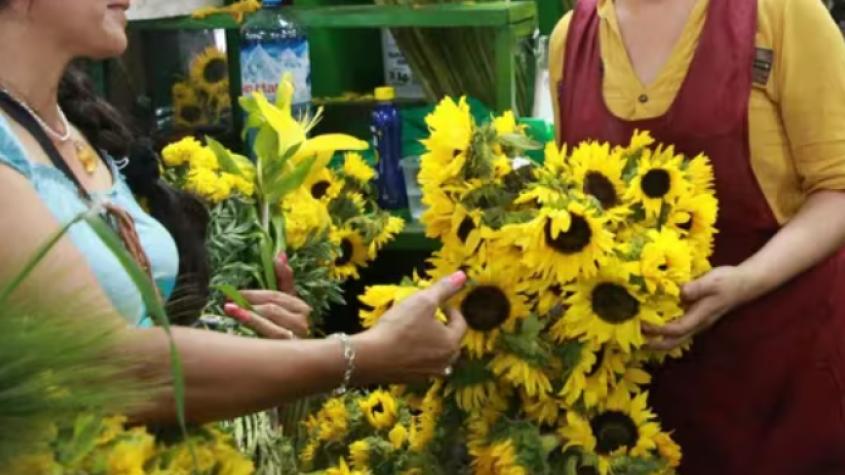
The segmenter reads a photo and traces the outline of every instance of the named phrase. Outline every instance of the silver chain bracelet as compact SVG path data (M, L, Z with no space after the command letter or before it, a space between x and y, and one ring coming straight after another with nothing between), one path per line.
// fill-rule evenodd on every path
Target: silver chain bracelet
M339 387L333 391L333 396L342 396L348 391L355 369L356 352L349 336L344 333L336 333L329 336L329 338L340 340L342 347L344 361L345 359L346 366L342 381Z

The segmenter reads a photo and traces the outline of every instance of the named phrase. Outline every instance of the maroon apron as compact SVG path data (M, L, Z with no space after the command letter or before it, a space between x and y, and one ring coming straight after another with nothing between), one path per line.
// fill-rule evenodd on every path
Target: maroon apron
M692 351L681 360L673 361L656 371L651 400L666 430L672 431L685 452L681 474L845 474L845 370L842 347L845 343L845 253L840 252L773 292L723 317L714 327L696 337ZM625 146L635 129L650 130L658 141L676 146L677 150L691 157L703 151L711 158L715 171L716 192L721 204L713 265L737 265L759 250L780 228L751 169L747 107L751 92L757 18L757 0L710 0L707 19L692 63L676 99L664 117L640 121L621 121L607 109L602 93L602 65L596 0L580 0L573 15L566 45L564 80L560 85L561 139L571 145L590 138Z

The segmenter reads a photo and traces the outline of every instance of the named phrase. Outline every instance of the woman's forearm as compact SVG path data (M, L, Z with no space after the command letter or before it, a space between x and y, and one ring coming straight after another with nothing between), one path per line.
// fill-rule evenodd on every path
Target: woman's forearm
M821 191L810 196L796 215L761 249L757 253L740 265L740 269L747 275L750 286L748 294L749 300L759 297L777 288L834 253L845 244L845 193L834 191Z
M173 337L182 359L186 391L185 396L187 420L198 423L229 418L274 407L307 395L331 390L342 382L346 365L340 342L334 339L281 341L245 338L206 331L183 328L173 328ZM167 335L160 329L132 329L128 331L123 348L142 360L141 373L152 380L170 377L170 355ZM141 422L170 424L176 420L175 398L172 384L167 384L136 417ZM373 352L371 339L366 335L359 335L352 340L361 359L356 376L357 383L367 383L371 376L372 364L367 359Z

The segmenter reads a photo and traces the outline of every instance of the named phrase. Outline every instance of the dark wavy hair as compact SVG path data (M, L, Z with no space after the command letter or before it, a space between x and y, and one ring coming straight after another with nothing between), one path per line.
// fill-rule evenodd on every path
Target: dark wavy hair
M209 216L207 209L195 196L172 187L162 180L159 173L159 157L149 139L139 136L120 112L96 94L89 78L80 65L71 65L62 78L59 88L59 103L70 121L80 130L95 148L105 152L116 159L128 158L127 164L122 171L132 192L146 203L150 214L168 230L175 240L180 258L177 285L168 303L168 311L172 322L183 325L190 325L198 318L209 297L210 262L205 242ZM0 7L6 2L0 0Z

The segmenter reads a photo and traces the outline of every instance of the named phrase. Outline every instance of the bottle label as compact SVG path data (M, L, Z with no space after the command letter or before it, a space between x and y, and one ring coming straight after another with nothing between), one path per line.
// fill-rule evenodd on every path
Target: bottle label
M394 87L399 97L411 99L420 99L424 97L424 93L421 85L416 79L412 72L411 68L389 29L382 29L382 36L383 56L385 76L385 81L387 85Z
M270 102L275 101L278 84L284 73L290 73L294 82L295 92L292 104L305 104L311 101L311 74L308 42L304 36L290 38L282 38L259 41L243 41L241 55L242 71L242 95L249 95L255 92L263 92Z

